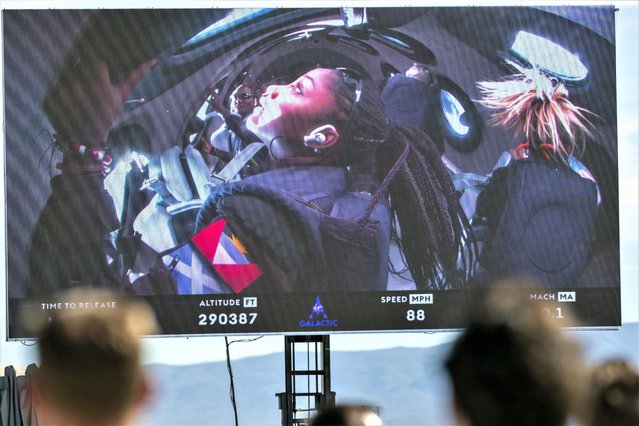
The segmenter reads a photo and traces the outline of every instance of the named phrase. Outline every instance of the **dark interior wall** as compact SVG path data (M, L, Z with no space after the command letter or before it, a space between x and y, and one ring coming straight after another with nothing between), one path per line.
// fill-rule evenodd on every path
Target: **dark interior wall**
M21 267L28 252L31 234L24 230L32 230L49 193L48 189L51 148L50 125L42 110L42 101L46 91L62 62L64 54L90 14L90 11L68 10L53 11L49 10L3 10L4 50L4 97L6 201L7 225L6 230L8 266L9 297L21 297L25 290L9 284L13 282L26 282L25 270Z

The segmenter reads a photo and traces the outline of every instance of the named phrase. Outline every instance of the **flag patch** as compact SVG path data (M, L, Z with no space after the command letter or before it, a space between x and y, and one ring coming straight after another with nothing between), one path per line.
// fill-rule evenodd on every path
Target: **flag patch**
M244 246L233 236L229 237L224 231L226 226L226 222L223 218L209 225L193 236L191 240L196 247L209 262L222 279L235 293L239 293L261 276L261 271L258 265L250 262L246 256Z
M172 275L176 281L178 294L217 294L233 292L240 293L262 275L259 265L251 263L247 257L246 250L239 240L233 235L229 236L225 233L226 221L222 219L211 224L193 236L190 241L178 247L162 257L163 263L172 270Z

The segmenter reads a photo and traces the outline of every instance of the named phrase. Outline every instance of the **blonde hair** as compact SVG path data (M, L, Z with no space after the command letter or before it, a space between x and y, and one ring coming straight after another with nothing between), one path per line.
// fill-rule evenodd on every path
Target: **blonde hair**
M590 400L587 406L589 411L584 422L585 425L596 426L614 425L619 426L639 425L639 371L627 361L622 359L611 359L596 365L591 374L590 395Z
M61 305L67 307L50 313L51 318L43 324L39 333L39 350L41 365L38 375L40 386L47 400L59 409L88 424L114 424L133 407L143 379L143 373L140 360L141 352L141 335L153 334L156 329L155 319L150 309L141 303L122 300L112 293L105 290L91 290L82 288L68 291L60 296Z
M592 124L586 116L595 114L569 101L567 87L557 79L549 76L538 67L526 68L512 61L506 61L519 72L498 81L484 81L477 84L482 97L478 102L493 111L492 123L515 128L515 135L524 137L529 149L558 159L566 163L576 150L582 150L587 137L592 137Z

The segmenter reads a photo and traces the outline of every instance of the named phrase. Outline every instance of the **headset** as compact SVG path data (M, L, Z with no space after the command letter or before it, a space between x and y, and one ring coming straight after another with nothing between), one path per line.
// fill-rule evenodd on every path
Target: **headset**
M321 132L329 129L336 133L335 127L329 124L318 127L309 133L308 135L304 136L304 142L307 143L315 142L316 143L323 144L326 140L326 136Z

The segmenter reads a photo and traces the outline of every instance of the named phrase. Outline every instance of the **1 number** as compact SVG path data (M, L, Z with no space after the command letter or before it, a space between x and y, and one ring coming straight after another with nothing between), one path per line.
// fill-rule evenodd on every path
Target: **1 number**
M564 319L564 317L562 313L562 308L560 307L556 307L555 310L556 314L554 315L551 314L551 310L548 308L544 308L542 309L544 313L545 313L552 318L559 319Z

